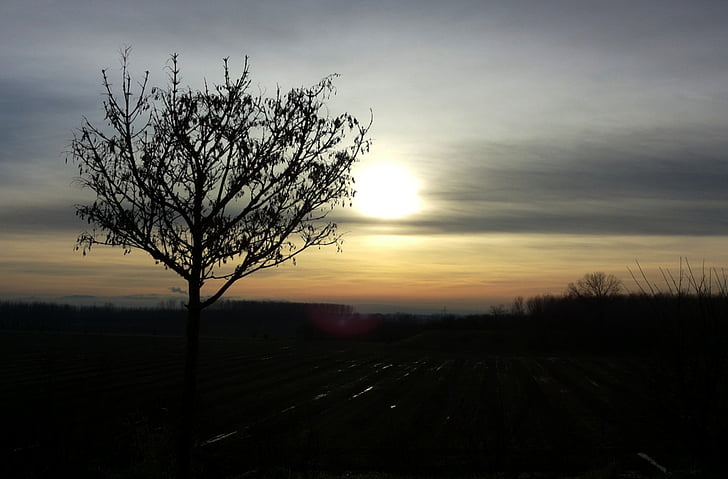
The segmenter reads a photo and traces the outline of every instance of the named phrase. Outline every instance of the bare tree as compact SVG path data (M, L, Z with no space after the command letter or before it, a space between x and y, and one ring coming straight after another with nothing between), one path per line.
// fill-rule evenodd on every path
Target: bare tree
M607 298L616 296L621 293L623 289L622 281L611 274L608 275L603 272L586 273L583 278L574 283L569 283L567 290L567 294L571 296L580 297Z
M69 156L78 168L81 184L95 193L96 199L90 204L77 206L76 213L93 227L78 237L77 246L85 254L95 245L120 246L127 255L134 247L145 251L158 263L185 279L188 288L185 373L178 457L180 477L189 477L199 332L201 311L215 302L239 279L290 260L311 246L340 245L336 224L325 219L334 206L349 204L353 195L351 169L358 157L369 149L368 127L346 113L331 118L325 105L334 91L332 74L313 86L296 88L282 94L280 88L270 97L251 92L247 57L240 77L232 78L226 58L223 63L224 82L196 91L182 86L177 54L170 58L167 87L148 87L148 71L139 83L131 80L128 49L122 53L120 94L113 89L107 71L103 71L105 126L95 126L87 119L74 135ZM208 297L201 296L204 285L213 286ZM354 138L346 147L342 143L348 133Z
M526 315L526 302L524 296L516 296L513 301L510 310L510 314L517 317L521 317Z

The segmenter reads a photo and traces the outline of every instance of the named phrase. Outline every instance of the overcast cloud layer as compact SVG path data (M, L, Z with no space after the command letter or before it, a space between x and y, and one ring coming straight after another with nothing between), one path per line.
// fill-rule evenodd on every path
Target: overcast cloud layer
M365 218L352 209L335 213L345 230L418 235L517 233L684 237L728 235L728 1L430 1L373 2L307 1L116 2L4 0L0 12L0 242L22 235L56 235L71 242L82 226L73 215L73 206L87 196L73 184L75 169L65 163L67 148L84 115L95 122L101 118L101 68L118 75L120 49L132 46L132 70L138 74L150 69L153 84L165 83L165 64L172 52L179 52L184 81L195 87L220 79L222 58L229 56L236 74L249 54L254 84L264 90L312 84L329 73L340 72L331 113L346 110L362 118L374 111L373 149L363 162L395 162L409 169L419 182L423 209L407 219L388 221Z

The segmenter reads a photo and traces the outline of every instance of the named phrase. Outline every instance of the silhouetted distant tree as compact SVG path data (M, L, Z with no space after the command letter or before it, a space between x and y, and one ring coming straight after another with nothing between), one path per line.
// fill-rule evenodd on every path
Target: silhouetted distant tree
M571 296L583 298L605 298L617 296L622 292L623 288L622 282L612 274L607 275L605 272L589 273L575 283L569 283L567 290L567 294Z
M133 81L128 66L129 48L122 53L120 93L113 90L107 71L103 70L105 125L97 126L86 119L72 140L69 156L78 167L81 185L96 193L93 203L77 206L76 213L93 227L78 237L77 246L85 254L95 245L120 246L127 255L134 247L145 251L159 264L183 277L188 287L185 376L178 456L180 477L190 476L191 426L196 385L200 312L220 298L236 281L260 270L277 266L313 246L341 244L335 224L325 219L334 206L348 204L353 195L351 169L358 157L369 149L368 126L346 113L330 118L325 104L334 91L332 74L311 87L295 88L284 94L279 88L271 98L252 91L247 58L241 76L233 78L226 58L223 63L224 80L218 85L206 84L201 92L182 86L177 54L170 57L168 86L148 88L148 71L140 82ZM203 297L200 290L211 280L217 280L209 296ZM351 131L354 139L346 146L341 143Z
M526 304L524 296L516 296L513 301L510 310L510 314L514 316L521 317L526 315Z

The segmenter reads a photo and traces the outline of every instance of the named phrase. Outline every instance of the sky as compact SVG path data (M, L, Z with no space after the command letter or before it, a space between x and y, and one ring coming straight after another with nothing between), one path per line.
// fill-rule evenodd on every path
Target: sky
M2 0L0 10L0 298L131 304L184 297L185 283L139 250L125 256L120 249L98 248L86 257L74 251L75 239L85 226L74 215L74 205L90 199L75 180L77 169L65 162L72 135L86 117L93 122L102 120L101 69L119 74L119 51L130 45L132 74L150 71L152 85L165 85L168 56L178 52L184 82L194 88L222 80L222 59L228 56L234 73L240 73L247 54L254 85L265 92L312 84L335 72L337 93L328 105L332 113L347 111L364 120L373 112L372 149L356 166L355 177L390 178L400 189L389 193L385 181L364 183L353 208L333 213L345 238L342 253L330 248L302 253L295 266L285 265L244 278L229 291L228 298L347 303L366 311L481 312L519 296L563 293L567 284L594 270L613 274L635 289L627 268L637 262L659 283L658 267L677 270L680 258L718 268L728 266L728 52L728 3L721 1L397 1L162 1ZM400 212L393 219L376 212L377 200Z

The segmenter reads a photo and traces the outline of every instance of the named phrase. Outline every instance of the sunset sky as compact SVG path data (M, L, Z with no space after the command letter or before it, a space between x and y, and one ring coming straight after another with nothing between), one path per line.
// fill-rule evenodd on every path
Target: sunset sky
M18 299L155 304L164 298L183 298L184 282L138 250L125 257L121 250L97 248L86 258L72 248L84 225L75 217L73 205L90 197L74 183L75 168L64 163L73 132L87 116L92 122L102 118L101 68L118 74L120 49L131 45L132 73L151 72L151 84L165 85L168 55L179 52L184 83L194 86L221 81L222 58L229 57L235 74L248 54L253 83L263 91L313 84L329 73L339 73L331 113L347 111L365 120L373 110L372 149L355 168L363 190L354 208L337 212L335 218L346 235L342 253L329 248L305 253L296 262L243 279L226 295L230 298L350 303L364 310L483 312L518 295L563 292L567 283L595 270L614 274L634 289L627 270L637 259L658 282L657 266L676 269L681 255L695 265L728 266L728 1L357 1L159 1L3 0L0 4L0 299ZM396 179L397 195L365 188L370 176ZM376 199L386 198L395 218L383 218ZM386 191L388 181L374 182Z

